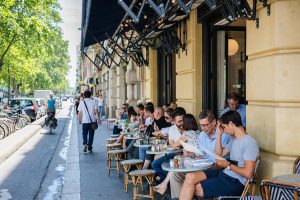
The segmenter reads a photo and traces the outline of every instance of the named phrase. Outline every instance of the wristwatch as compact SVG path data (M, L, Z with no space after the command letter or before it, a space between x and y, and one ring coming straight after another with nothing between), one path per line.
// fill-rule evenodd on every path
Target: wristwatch
M226 168L226 169L231 170L231 163L229 163L229 164Z

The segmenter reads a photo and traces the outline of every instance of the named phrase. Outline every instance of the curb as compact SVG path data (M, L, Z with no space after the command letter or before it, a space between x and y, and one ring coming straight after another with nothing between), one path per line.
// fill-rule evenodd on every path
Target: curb
M0 141L0 150L1 148L0 155L0 164L6 160L8 158L15 152L25 143L34 135L40 130L42 129L42 125L45 119L45 116L41 118L17 131L9 136L1 140Z
M31 123L27 125L21 129L1 140L0 141L0 165L14 153L24 144L34 135L38 132L43 128L42 126L44 123L47 115L46 115ZM56 115L60 113L64 108L57 110Z

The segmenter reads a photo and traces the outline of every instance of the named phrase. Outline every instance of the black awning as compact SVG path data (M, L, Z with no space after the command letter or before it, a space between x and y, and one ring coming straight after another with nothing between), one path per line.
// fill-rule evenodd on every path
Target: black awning
M82 9L82 30L81 45L82 49L96 43L96 41L102 41L106 39L106 34L112 36L121 22L122 18L124 17L125 13L124 9L118 4L118 0L83 0ZM132 0L124 0L129 6L131 1Z

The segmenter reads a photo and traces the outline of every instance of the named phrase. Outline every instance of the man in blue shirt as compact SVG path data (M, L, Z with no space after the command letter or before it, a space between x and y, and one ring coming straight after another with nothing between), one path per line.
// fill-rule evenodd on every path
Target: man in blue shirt
M216 141L218 136L217 123L216 119L214 115L211 111L207 110L203 110L199 115L199 120L200 126L202 130L199 137L199 143L200 147L204 147L205 148L211 152L215 152ZM223 134L221 140L221 144L223 148L230 142L231 138L232 137L227 134ZM212 160L215 162L214 158L204 152L203 153L205 158Z
M244 104L240 104L240 97L237 93L233 92L229 94L227 100L228 107L225 108L221 114L222 115L230 110L237 111L241 116L242 122L244 129L246 126L246 105Z

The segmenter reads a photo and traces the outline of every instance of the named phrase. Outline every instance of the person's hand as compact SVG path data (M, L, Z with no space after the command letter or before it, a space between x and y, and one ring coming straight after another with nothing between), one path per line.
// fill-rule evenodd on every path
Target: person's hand
M228 166L229 166L230 162L226 160L216 160L216 164L220 167L224 168Z
M82 120L78 120L78 123L81 124L82 122Z
M160 131L155 131L151 134L156 136L159 135L160 135Z
M188 139L183 135L181 135L179 139L180 140L184 142L186 142Z
M221 124L219 120L217 123L217 129L219 133L218 135L221 136L224 131L224 130L221 126Z

